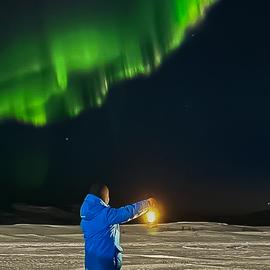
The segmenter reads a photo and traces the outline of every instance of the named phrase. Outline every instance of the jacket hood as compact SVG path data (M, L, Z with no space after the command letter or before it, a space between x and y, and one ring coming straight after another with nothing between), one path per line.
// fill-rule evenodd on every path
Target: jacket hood
M81 218L86 220L90 220L97 216L101 211L103 209L108 206L102 199L92 194L88 194L85 199L80 210L80 214Z

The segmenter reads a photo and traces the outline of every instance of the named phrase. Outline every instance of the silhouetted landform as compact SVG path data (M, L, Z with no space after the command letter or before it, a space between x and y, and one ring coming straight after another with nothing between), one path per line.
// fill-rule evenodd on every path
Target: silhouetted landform
M13 224L44 224L67 225L78 225L80 222L79 210L80 206L78 205L73 205L69 207L61 208L54 207L50 206L39 206L20 204L14 204L10 212L0 212L0 224L10 225ZM219 222L223 223L239 225L256 226L270 226L270 210L265 210L261 211L255 212L248 214L242 215L220 216L183 216L177 221L192 221ZM163 222L171 222L170 218L168 217L164 219L163 218Z
M259 211L248 214L242 215L237 215L224 217L220 217L216 216L216 217L207 218L207 221L224 222L230 224L242 225L253 226L270 226L270 210L262 210L264 211Z
M0 224L22 224L26 223L35 224L48 224L67 225L65 224L74 225L79 224L80 220L79 211L79 206L75 205L65 209L62 209L50 206L39 206L20 204L13 204L11 212L4 212L0 214Z

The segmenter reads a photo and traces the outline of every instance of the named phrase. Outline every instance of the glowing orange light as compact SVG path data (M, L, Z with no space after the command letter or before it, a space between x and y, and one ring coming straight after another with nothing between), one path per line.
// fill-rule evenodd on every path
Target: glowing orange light
M151 223L155 222L157 218L156 213L152 210L151 210L147 212L146 217L148 222Z
M150 209L145 215L145 222L149 224L154 224L158 222L159 213L157 209Z

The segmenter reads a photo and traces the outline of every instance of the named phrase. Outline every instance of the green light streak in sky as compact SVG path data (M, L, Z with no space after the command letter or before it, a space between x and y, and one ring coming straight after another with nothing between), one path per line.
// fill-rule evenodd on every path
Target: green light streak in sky
M15 119L38 126L44 125L62 117L75 116L88 107L98 107L103 104L110 86L122 80L133 78L138 75L148 75L160 65L166 55L179 46L183 40L186 30L200 20L204 15L207 7L214 3L214 0L160 0L110 1L106 0L92 1L63 1L59 3L47 0L34 11L32 6L25 6L18 17L16 13L12 18L6 17L6 24L10 31L3 31L3 26L0 30L5 41L0 47L0 119Z

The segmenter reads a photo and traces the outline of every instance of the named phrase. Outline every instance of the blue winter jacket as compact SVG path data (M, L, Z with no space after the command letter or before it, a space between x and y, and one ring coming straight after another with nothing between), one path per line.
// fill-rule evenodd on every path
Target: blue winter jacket
M120 228L119 224L124 223L139 216L147 211L149 207L149 204L147 200L139 202L116 209L111 207L98 197L92 194L88 194L85 199L80 209L81 221L81 228L84 234L85 246L85 269L90 270L103 270L120 269L122 262L122 249L120 245Z

